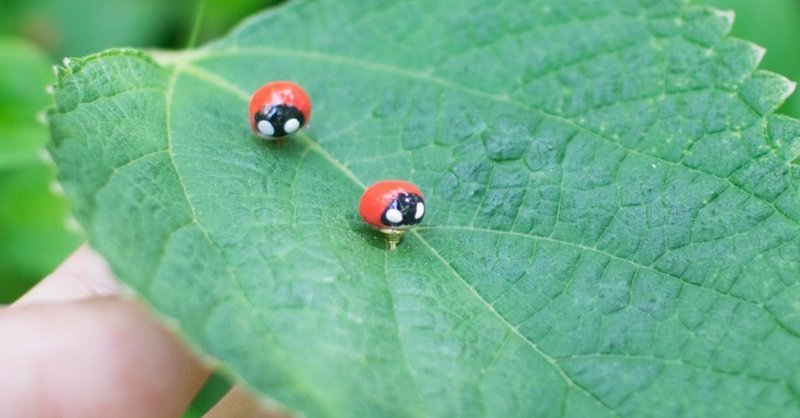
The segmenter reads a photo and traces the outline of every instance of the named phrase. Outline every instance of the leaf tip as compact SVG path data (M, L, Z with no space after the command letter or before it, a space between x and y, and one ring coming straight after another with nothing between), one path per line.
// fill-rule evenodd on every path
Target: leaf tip
M52 68L53 73L57 79L57 80L61 80L64 76L74 72L74 65L75 63L73 59L69 57L64 57L60 64L53 65Z
M722 22L724 23L724 32L725 34L729 33L733 26L735 19L736 15L734 10L729 10L713 9L712 14Z
M36 114L36 120L38 124L45 126L49 125L48 114L49 113L45 110L41 111Z
M61 197L65 195L64 189L60 182L54 180L48 183L48 189L53 195Z
M85 230L80 224L74 216L70 215L65 218L64 224L67 230L77 235L85 235Z
M741 89L739 96L750 106L762 116L773 113L778 109L795 90L797 84L781 75L763 70L758 70L752 74L750 78L746 80Z
M800 164L800 121L789 116L778 114L773 114L767 119L768 123L768 140L771 147L779 157L789 162L794 165Z
M55 163L49 151L45 149L41 149L38 153L38 157L41 162L51 165Z
M759 65L762 61L767 51L767 49L766 48L754 43L750 43L750 47L752 48L752 53L754 57L756 64Z

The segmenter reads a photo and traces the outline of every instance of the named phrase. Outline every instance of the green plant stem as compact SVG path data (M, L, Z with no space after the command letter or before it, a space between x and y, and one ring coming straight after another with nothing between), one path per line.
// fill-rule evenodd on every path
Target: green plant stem
M198 0L197 4L197 8L189 37L187 42L186 49L193 48L196 44L197 40L203 20L206 2L206 0Z

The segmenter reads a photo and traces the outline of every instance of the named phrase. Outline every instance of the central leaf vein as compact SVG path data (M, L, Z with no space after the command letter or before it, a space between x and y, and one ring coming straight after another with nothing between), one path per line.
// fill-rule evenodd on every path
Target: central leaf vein
M568 386L575 388L592 399L605 409L618 416L617 412L587 388L577 382L552 358L541 350L535 342L520 332L518 328L509 322L452 267L425 239L416 232L410 232L415 235L435 258L475 297L477 301L483 305L507 328L556 370ZM301 133L296 136L310 149L317 153L339 171L362 189L366 188L366 184L356 176L343 164L307 136ZM193 66L187 65L182 67L195 76L239 97L246 103L250 100L249 94L222 78Z
M789 216L776 206L775 202L759 196L747 190L727 177L699 168L687 165L683 160L674 161L656 154L651 154L627 146L587 127L569 118L542 108L537 108L513 99L505 95L499 95L490 93L437 77L430 73L421 73L391 66L384 64L377 64L351 58L317 52L312 52L262 47L239 47L230 50L208 52L203 54L190 57L186 64L186 68L194 68L199 72L207 72L190 64L216 57L246 55L258 55L279 56L352 66L367 70L392 74L407 78L416 79L466 93L470 95L487 99L514 106L529 111L535 111L583 132L590 134L613 146L630 153L658 160L673 166L677 166L689 171L699 173L723 181L735 189L762 202L771 208L773 212L779 214L795 224L800 225L800 221ZM226 82L231 89L242 91L234 85Z
M172 70L165 95L165 111L167 152L171 166L178 180L182 194L191 213L191 224L196 225L212 249L217 252L224 262L227 273L232 277L243 300L253 312L258 312L257 308L244 289L238 274L233 268L232 264L221 247L211 236L207 229L199 220L196 209L185 186L185 183L175 160L171 122L171 108L178 77L182 72L181 66L176 66ZM310 396L316 398L318 404L324 407L329 407L327 402L323 402L324 398L314 391L312 386L305 383L299 375L292 375L293 383L300 387L303 387ZM277 337L260 315L256 315L264 333L273 336L272 341L273 346L282 352L285 357L289 358L289 353L278 341ZM331 412L331 416L336 415Z

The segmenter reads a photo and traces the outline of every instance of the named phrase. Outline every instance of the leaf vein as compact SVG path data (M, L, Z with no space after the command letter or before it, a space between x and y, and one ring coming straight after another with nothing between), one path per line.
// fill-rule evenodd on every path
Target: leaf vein
M616 410L599 398L598 396L576 381L551 357L539 348L537 344L531 339L526 336L515 326L509 322L491 305L487 301L475 288L468 283L464 277L453 268L451 264L447 262L435 248L416 231L413 230L409 233L415 235L418 239L438 261L440 261L451 274L458 279L473 296L478 301L482 304L506 327L530 347L536 353L556 370L568 386L574 387L588 396L600 405L618 417L619 415Z
M789 383L784 379L775 379L751 374L744 372L736 372L723 370L715 367L706 367L697 364L693 364L682 359L671 359L652 355L613 353L599 353L574 354L566 356L557 356L553 358L557 361L563 361L575 359L612 359L616 358L624 360L630 359L661 362L659 363L688 367L697 370L710 372L735 377L740 377L765 383L773 384L778 383Z
M528 239L546 241L556 244L568 246L584 251L597 253L618 261L631 265L638 270L645 270L668 277L678 281L683 284L696 288L700 290L712 292L722 297L728 298L757 307L771 316L778 323L780 323L778 317L767 309L763 304L728 293L722 292L714 288L706 287L693 283L681 277L669 272L659 270L654 267L641 264L635 261L623 258L598 248L591 247L581 244L560 240L556 238L533 235L529 235L517 232L467 226L443 225L423 227L417 227L418 233L426 231L443 230L459 230L494 234L512 236Z
M208 230L199 220L195 207L185 186L184 181L174 157L173 139L171 125L171 107L178 76L183 72L182 66L176 66L172 70L165 96L165 111L167 151L171 165L179 181L181 192L191 212L192 221L198 228L212 249L222 257L227 273L234 279L238 292L241 296L243 301L248 304L253 312L259 312L255 304L244 290L238 274L233 268L228 256L218 243L212 238ZM305 388L307 393L314 398L319 406L330 410L328 403L323 401L324 397L320 396L311 386L300 380L299 375L293 374L294 383ZM261 315L256 315L265 333L273 336L272 342L276 348L282 352L286 358L290 358L288 350L280 344L277 336L263 319ZM330 416L336 415L329 411Z
M680 166L692 172L700 173L727 183L743 193L755 197L795 224L800 225L800 220L789 217L776 206L775 202L758 196L735 183L731 179L700 168L690 166L681 161L675 161L626 146L567 117L542 108L537 108L513 99L506 95L497 95L449 81L435 76L431 73L421 73L384 64L378 64L352 58L317 52L311 52L262 47L239 47L223 51L210 51L202 55L193 56L189 58L187 64L215 57L249 54L276 55L301 59L354 66L362 69L388 73L424 81L468 94L516 106L529 111L537 111L546 116L594 136L611 145L635 154L659 160L671 165ZM193 66L198 71L208 72ZM249 96L245 92L244 96L249 100ZM242 95L243 90L236 88ZM229 86L236 86L226 81Z

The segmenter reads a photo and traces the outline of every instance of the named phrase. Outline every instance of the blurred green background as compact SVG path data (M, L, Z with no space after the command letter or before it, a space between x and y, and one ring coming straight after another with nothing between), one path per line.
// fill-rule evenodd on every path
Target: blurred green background
M244 17L281 2L280 0L21 0L0 0L0 304L12 302L54 268L84 240L79 229L69 218L69 210L54 179L54 168L48 163L44 149L50 134L43 122L44 112L52 101L45 88L56 80L51 67L67 56L80 56L112 47L165 48L185 48L191 42L202 43L222 35Z
M152 48L185 48L195 37L198 44L221 35L245 16L280 2L282 0L174 0L0 0L0 304L12 301L50 271L83 240L76 227L68 228L68 206L59 195L52 167L43 160L48 134L47 126L36 120L51 103L45 87L54 81L51 67L65 56L78 56L117 46ZM768 49L762 67L782 74L794 80L800 80L800 0L702 0L701 2L736 11L737 17L733 30L733 36L754 41ZM780 111L800 118L800 94L794 94Z
M69 216L69 209L54 180L55 174L44 150L50 136L42 118L52 101L45 88L56 80L51 67L67 56L80 56L112 47L165 48L179 49L218 37L247 15L282 2L275 0L0 0L0 305L16 299L56 266L83 241L84 237ZM227 378L215 373L206 383L186 412L184 418L200 417L231 388Z

